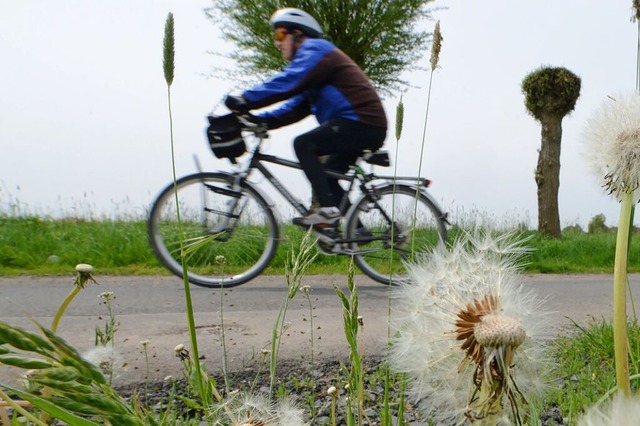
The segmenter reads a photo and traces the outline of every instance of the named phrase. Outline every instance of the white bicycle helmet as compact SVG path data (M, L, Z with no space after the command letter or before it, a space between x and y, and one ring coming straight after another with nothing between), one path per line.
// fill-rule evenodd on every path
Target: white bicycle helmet
M283 8L276 11L271 17L270 21L272 28L281 27L298 29L308 36L314 38L320 37L323 33L322 29L318 22L309 14L297 8Z

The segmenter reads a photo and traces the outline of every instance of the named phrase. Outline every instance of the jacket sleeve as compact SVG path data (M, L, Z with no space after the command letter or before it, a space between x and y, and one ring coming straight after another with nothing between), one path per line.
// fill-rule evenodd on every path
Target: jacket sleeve
M257 114L255 114L267 124L268 129L276 129L293 123L301 120L306 117L311 113L311 109L308 97L305 92L290 99L281 106L273 110Z
M309 88L311 83L310 77L317 74L312 71L326 55L326 48L310 43L305 43L298 51L293 59L280 73L276 74L273 78L246 91L242 95L246 101L249 109L258 109L290 98L303 92ZM318 82L313 82L313 84L318 84Z

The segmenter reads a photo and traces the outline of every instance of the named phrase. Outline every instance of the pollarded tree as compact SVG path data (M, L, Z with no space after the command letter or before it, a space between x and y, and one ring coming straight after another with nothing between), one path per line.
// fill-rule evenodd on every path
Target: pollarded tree
M272 30L269 25L269 19L276 10L283 7L294 7L302 9L313 15L323 27L325 36L354 60L365 72L379 90L389 93L402 89L408 84L399 77L403 71L414 69L419 58L423 55L431 34L418 28L419 23L429 17L428 4L434 0L290 0L285 2L274 0L213 0L213 6L206 11L209 16L220 28L225 39L234 43L239 49L229 54L240 68L241 77L266 76L282 68L284 62L281 53L274 47Z
M560 237L560 227L558 201L561 143L562 135L562 120L569 113L574 110L576 102L580 94L581 84L581 79L566 68L558 67L542 67L527 75L522 82L522 91L525 96L525 104L528 111L541 125L541 145L535 175L535 180L537 185L538 207L538 230L542 233L555 238Z

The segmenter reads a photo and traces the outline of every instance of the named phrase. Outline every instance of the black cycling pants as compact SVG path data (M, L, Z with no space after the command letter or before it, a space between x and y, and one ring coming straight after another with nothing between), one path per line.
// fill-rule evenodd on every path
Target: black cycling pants
M344 190L336 179L331 179L325 174L325 169L333 170L344 173L353 165L364 150L376 151L382 146L386 137L386 129L372 126L345 119L335 119L327 122L314 129L295 138L294 145L295 152L306 176L310 182L321 207L339 206L344 194ZM328 160L323 164L319 157L329 155Z

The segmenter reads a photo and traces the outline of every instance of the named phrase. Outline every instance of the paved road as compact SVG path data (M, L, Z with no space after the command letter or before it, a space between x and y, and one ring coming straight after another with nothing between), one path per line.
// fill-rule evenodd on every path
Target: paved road
M126 373L118 378L117 383L141 381L147 373L145 358L140 342L148 339L149 377L154 379L180 375L180 365L172 350L179 342L189 346L182 281L174 277L140 277L136 276L108 277L96 276L99 285L90 285L76 297L59 326L59 334L83 352L93 347L96 327L104 326L107 312L99 297L100 292L113 291L116 297L112 307L120 325L116 335L116 346L129 364ZM287 295L283 277L261 277L242 286L223 291L192 286L191 290L197 322L200 350L210 371L220 370L222 363L221 316L224 320L225 338L229 368L240 368L258 359L262 348L268 348L273 325L280 306ZM310 358L312 349L315 357L346 357L349 351L342 332L342 306L333 289L333 283L345 288L345 278L341 276L308 276L303 283L311 286L311 314L308 301L300 293L291 303L285 318L290 325L282 341L281 358ZM548 296L548 309L554 313L556 327L549 335L556 335L570 330L572 320L582 324L592 318L610 318L612 275L526 275L524 280L542 296ZM30 317L46 326L50 326L53 315L72 287L73 277L38 277L0 278L0 321L33 329ZM388 288L357 275L356 280L359 296L359 310L364 320L363 340L367 354L380 354L385 346L387 331ZM16 372L0 366L0 382L13 381ZM640 275L631 275L632 294L640 295ZM313 346L309 343L313 329Z

